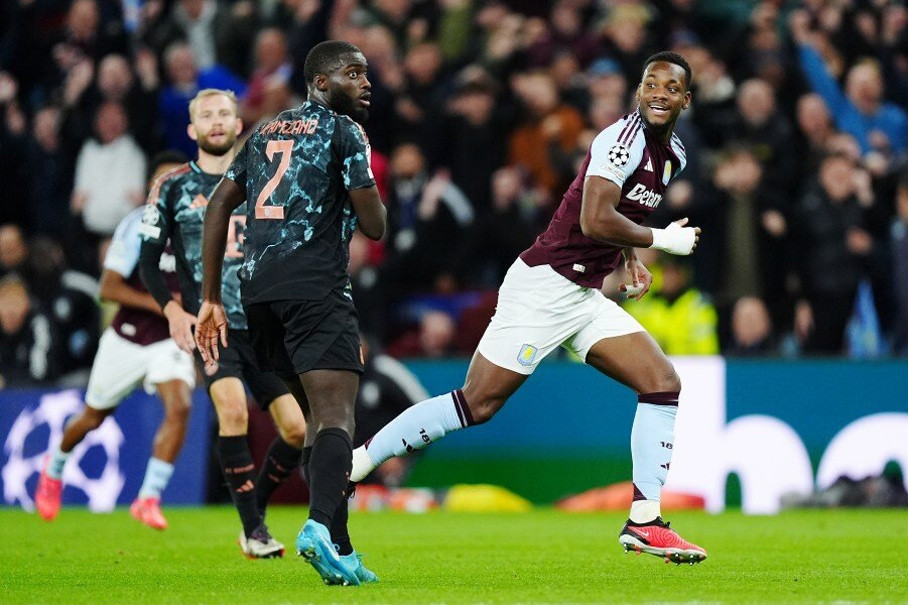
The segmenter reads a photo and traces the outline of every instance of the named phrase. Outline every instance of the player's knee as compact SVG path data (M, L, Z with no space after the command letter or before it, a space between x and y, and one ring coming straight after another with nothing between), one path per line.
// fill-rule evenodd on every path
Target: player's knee
M191 405L189 401L176 401L172 402L169 402L165 410L165 418L167 422L183 423L187 422L190 414Z
M248 422L248 412L245 405L231 404L233 405L222 405L218 410L218 417L221 429L230 431L235 433L236 431L245 432Z
M85 426L90 430L94 430L99 427L110 413L105 410L97 410L87 406L84 411L81 419Z
M680 392L681 388L681 380L677 373L672 366L666 370L653 378L652 383L644 392Z
M475 404L468 399L468 404L472 417L472 424L482 424L489 421L503 405L503 401L492 398L478 398Z
M304 423L301 422L297 423L293 423L286 426L280 426L278 427L282 440L294 447L301 448L304 442L306 433L306 428Z

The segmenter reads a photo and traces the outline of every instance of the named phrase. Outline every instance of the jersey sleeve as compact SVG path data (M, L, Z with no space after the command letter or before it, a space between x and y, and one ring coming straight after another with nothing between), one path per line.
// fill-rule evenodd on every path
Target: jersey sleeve
M225 173L224 177L231 180L236 183L245 194L247 194L247 162L248 154L247 150L250 140L254 137L249 137L235 157L232 163Z
M645 145L645 138L642 133L642 125L639 120L632 117L626 120L620 120L598 134L591 145L589 163L586 176L599 176L613 182L622 188L625 181L637 168L642 158Z
M338 120L339 136L339 150L342 163L342 174L345 189L349 191L374 186L375 180L371 168L371 149L366 135L361 126L348 118Z
M173 180L171 174L167 173L163 175L154 183L148 196L146 205L142 209L141 220L138 226L138 231L141 241L160 245L162 249L165 245L170 234L170 222L168 218L169 210L167 199L170 193Z
M172 175L168 173L161 177L152 188L147 203L142 210L142 219L138 230L141 241L139 259L140 277L146 288L162 308L173 298L165 279L159 269L160 256L164 250L171 231L172 213L168 201L176 179L170 178Z
M141 245L139 234L144 208L139 208L130 212L118 225L114 233L103 263L105 269L112 270L126 278L132 274L138 264Z

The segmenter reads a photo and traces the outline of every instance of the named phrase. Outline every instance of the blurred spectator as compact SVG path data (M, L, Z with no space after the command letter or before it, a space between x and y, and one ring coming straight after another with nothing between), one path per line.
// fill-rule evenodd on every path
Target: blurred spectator
M908 140L908 117L902 108L883 101L884 85L879 63L871 59L863 59L854 64L847 72L844 93L817 48L823 42L822 37L811 30L809 14L805 11L794 11L790 17L791 34L796 44L801 67L813 90L821 95L829 108L839 129L855 137L864 153L874 150L896 153L904 152Z
M33 384L50 380L56 377L58 369L54 366L56 341L53 332L51 323L47 317L30 298L24 283L17 277L9 276L0 280L0 388Z
M891 241L893 265L892 281L894 285L897 310L893 342L893 352L898 355L908 355L908 172L902 174L897 191L897 213L891 227Z
M173 4L171 11L163 13L157 21L150 25L144 36L144 40L161 54L177 41L187 43L195 59L196 64L202 72L221 65L237 74L248 75L250 67L249 58L257 24L256 3L249 0L240 0L229 3L220 3L215 0L179 0ZM239 95L240 91L233 89Z
M518 255L530 245L541 230L540 207L546 200L544 195L528 187L521 169L513 167L505 167L497 170L492 177L492 208L463 235L460 246L455 255L454 272L458 282L469 288L494 289L500 285L508 269Z
M697 206L691 206L703 223L704 232L713 234L708 238L702 238L702 249L698 247L696 265L702 272L698 282L708 291L713 292L723 315L729 310L733 302L743 296L759 296L768 303L775 325L784 325L790 307L785 288L785 280L791 266L790 257L785 254L789 229L788 209L778 207L781 198L763 188L763 168L749 149L733 147L720 156L710 184L706 191L696 197Z
M375 342L363 336L364 370L360 380L355 409L356 429L352 445L357 448L373 436L387 423L415 403L429 396L416 377L399 361L379 351ZM417 456L408 456L389 459L361 482L367 484L379 483L389 487L398 487L403 484Z
M103 56L113 53L124 53L127 48L127 37L121 21L114 18L103 19L97 0L72 0L66 18L66 24L60 33L52 48L53 58L58 68L66 72L76 63L84 59L97 63Z
M539 71L526 74L515 75L512 87L526 109L524 124L515 129L509 140L509 163L524 167L533 178L534 182L549 194L555 196L563 194L574 175L572 171L556 172L550 160L551 148L556 148L560 153L572 150L583 127L583 118L576 109L561 103L554 81L546 72Z
M448 103L443 123L443 134L433 141L432 150L436 165L448 167L452 181L461 189L474 206L478 214L483 215L490 209L490 185L493 173L504 162L509 119L505 103L496 102L497 88L490 76L478 66L471 66L464 69L458 77L453 97Z
M65 99L64 128L67 135L74 142L81 141L90 136L91 119L100 105L106 102L114 102L123 105L129 118L130 132L146 152L153 153L160 147L160 137L158 129L157 101L159 85L157 60L149 50L142 50L135 56L139 75L138 79L127 57L119 54L111 54L104 57L98 64L94 80L94 86L90 86L91 80L89 73L85 80L80 80L77 88L69 88Z
M352 234L349 249L349 264L348 268L361 331L380 342L384 339L387 328L387 285L380 277L380 267L375 257L380 255L372 253L369 240L358 230Z
M750 79L739 85L737 97L738 118L735 125L727 134L728 140L748 148L760 163L763 170L763 186L775 195L788 197L793 195L797 176L795 169L794 142L790 122L777 111L774 91L767 82L759 79ZM788 201L779 201L776 206L785 207L789 205Z
M418 326L404 333L390 344L386 349L387 354L397 359L406 358L441 358L451 356L457 352L455 339L457 327L456 321L452 315L446 311L440 310L429 310L422 314Z
M258 34L255 45L255 64L245 97L242 103L242 117L247 128L253 128L266 114L267 96L274 93L275 89L282 88L288 88L292 69L287 52L287 44L283 32L277 28L262 29Z
M860 259L869 253L873 244L872 238L863 228L861 207L857 198L855 169L850 159L841 155L829 155L820 164L819 181L802 199L797 210L794 227L797 247L795 256L798 264L802 298L796 303L795 330L805 353L838 355L842 353L846 326L852 311L861 273Z
M12 224L5 224L0 227L0 278L5 277L11 274L20 274L24 262L28 254L28 246L22 231L18 225Z
M214 65L204 69L199 69L190 46L182 42L176 42L167 47L164 57L165 66L169 84L161 90L159 104L161 122L164 128L164 140L167 148L179 151L191 158L195 157L197 150L196 144L189 136L185 125L189 122L188 106L199 90L209 88L233 91L237 97L243 97L246 90L246 84L222 65Z
M629 82L637 82L640 78L640 68L646 59L654 50L650 46L647 34L647 27L653 17L652 8L644 3L617 3L609 8L603 30L606 37L606 47L608 54L615 57L621 65L625 79Z
M528 63L530 67L546 67L550 65L560 51L566 51L576 58L582 68L592 61L599 49L599 42L591 31L584 30L582 16L579 4L572 0L559 0L553 3L545 31L527 50Z
M796 155L798 164L796 176L802 186L805 176L816 174L821 160L827 151L828 146L836 132L832 122L832 118L826 105L821 96L815 93L803 94L798 100L796 107L796 117L799 135Z
M87 275L67 269L64 251L59 243L47 237L37 237L30 244L30 250L22 272L29 290L46 313L52 324L52 329L58 340L56 368L60 375L59 380L65 381L66 386L84 386L88 380L88 376L98 344L100 332L100 308L97 301L99 289L98 282Z
M28 221L29 229L34 233L49 235L62 241L67 238L67 229L70 225L69 212L70 197L73 185L73 158L61 139L60 126L60 110L54 106L45 106L38 110L34 116L31 135L27 143L25 154L29 168L28 174L29 186L27 201Z
M9 73L2 70L0 65L0 180L4 187L4 197L8 200L20 200L24 198L27 187L27 167L23 161L23 148L28 126L27 118L19 103L19 90L18 81ZM22 223L27 210L22 203L5 203L0 206L0 223L13 222Z
M628 84L620 69L620 65L613 59L606 57L601 57L593 62L586 71L587 84L589 95L593 101L600 100L617 102L620 106L619 116L627 112L629 106L627 102L628 92ZM601 130L612 124L614 120L599 127L596 123L597 130Z
M435 141L439 134L439 122L437 113L444 105L444 95L446 88L441 54L436 44L424 42L409 49L403 58L404 81L402 86L396 90L395 119L397 141L412 141L425 148Z
M731 332L729 341L723 349L722 353L729 356L746 357L770 355L776 353L776 348L771 319L766 305L760 298L752 296L744 296L735 301L732 312L731 325Z
M90 139L83 146L78 156L71 205L73 213L81 216L89 257L81 259L84 263L87 259L92 274L97 273L97 250L101 239L109 237L121 219L144 200L146 160L142 151L128 133L128 119L122 105L115 102L106 102L100 106L94 120L96 139Z
M453 285L451 281L453 254L462 238L474 221L475 212L470 202L450 180L447 172L441 171L430 177L426 169L424 156L415 144L404 144L395 149L391 158L391 194L388 203L387 260L383 279L401 289L403 295L423 290L452 291Z
M693 120L702 136L705 144L712 148L718 148L726 141L735 121L735 110L737 85L728 73L726 64L703 47L694 47L684 52L684 56L690 61L693 72L693 93L697 105L692 107Z
M668 355L701 355L718 354L719 350L716 309L705 295L694 287L691 280L691 270L685 257L662 254L658 257L661 268L661 284L657 291L649 293L640 300L629 300L623 307L643 325Z

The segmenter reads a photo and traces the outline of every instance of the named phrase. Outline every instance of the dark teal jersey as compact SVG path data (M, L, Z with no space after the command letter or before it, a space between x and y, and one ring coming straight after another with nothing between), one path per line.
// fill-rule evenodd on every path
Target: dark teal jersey
M176 259L183 307L189 313L197 314L201 303L202 265L202 236L204 217L209 197L222 175L205 173L193 161L160 176L151 191L140 231L143 257L154 257L158 247L162 250L169 238ZM230 329L247 329L247 321L241 304L238 272L244 260L244 227L246 220L246 209L243 203L231 217L222 275L222 297Z
M348 287L347 267L349 255L349 242L357 221L348 192L375 185L369 162L369 146L363 129L351 119L311 100L297 108L283 112L272 121L262 125L251 135L225 175L238 184L245 193L247 202L246 257L240 272L244 304L280 300L321 300L333 289Z

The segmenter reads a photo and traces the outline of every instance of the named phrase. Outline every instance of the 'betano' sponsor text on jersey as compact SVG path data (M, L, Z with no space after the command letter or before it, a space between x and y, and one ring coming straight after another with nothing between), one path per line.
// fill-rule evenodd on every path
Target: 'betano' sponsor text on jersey
M281 300L321 300L334 289L350 287L347 270L350 238L356 226L357 218L348 192L375 185L370 165L370 151L365 133L359 125L346 115L340 115L319 103L308 101L299 107L282 112L275 119L260 126L249 138L225 175L245 192L247 201L246 258L240 273L244 304Z
M197 315L201 304L202 266L202 231L209 197L221 178L219 174L206 173L194 162L189 162L162 175L156 182L146 206L140 233L147 245L163 246L168 239L175 255L184 310ZM231 215L222 273L222 298L230 329L248 329L246 317L240 301L240 282L237 274L244 258L244 228L246 220L245 203Z
M104 268L115 272L123 276L130 287L142 292L147 292L139 276L138 264L141 242L139 235L144 209L140 207L135 209L122 219L115 231L103 264ZM162 316L143 309L121 305L111 322L111 328L126 340L144 346L169 338L169 329L167 320ZM172 293L179 292L175 258L168 247L160 257L159 267Z
M607 179L621 187L621 197L616 211L641 226L663 199L668 185L686 166L686 152L679 138L673 134L668 144L661 143L655 136L648 133L638 111L625 116L599 133L591 145L579 173L566 192L548 227L520 257L530 266L548 264L557 272L580 286L601 288L604 278L616 268L621 259L622 247L594 240L583 234L580 225L580 213L585 177L595 176Z

